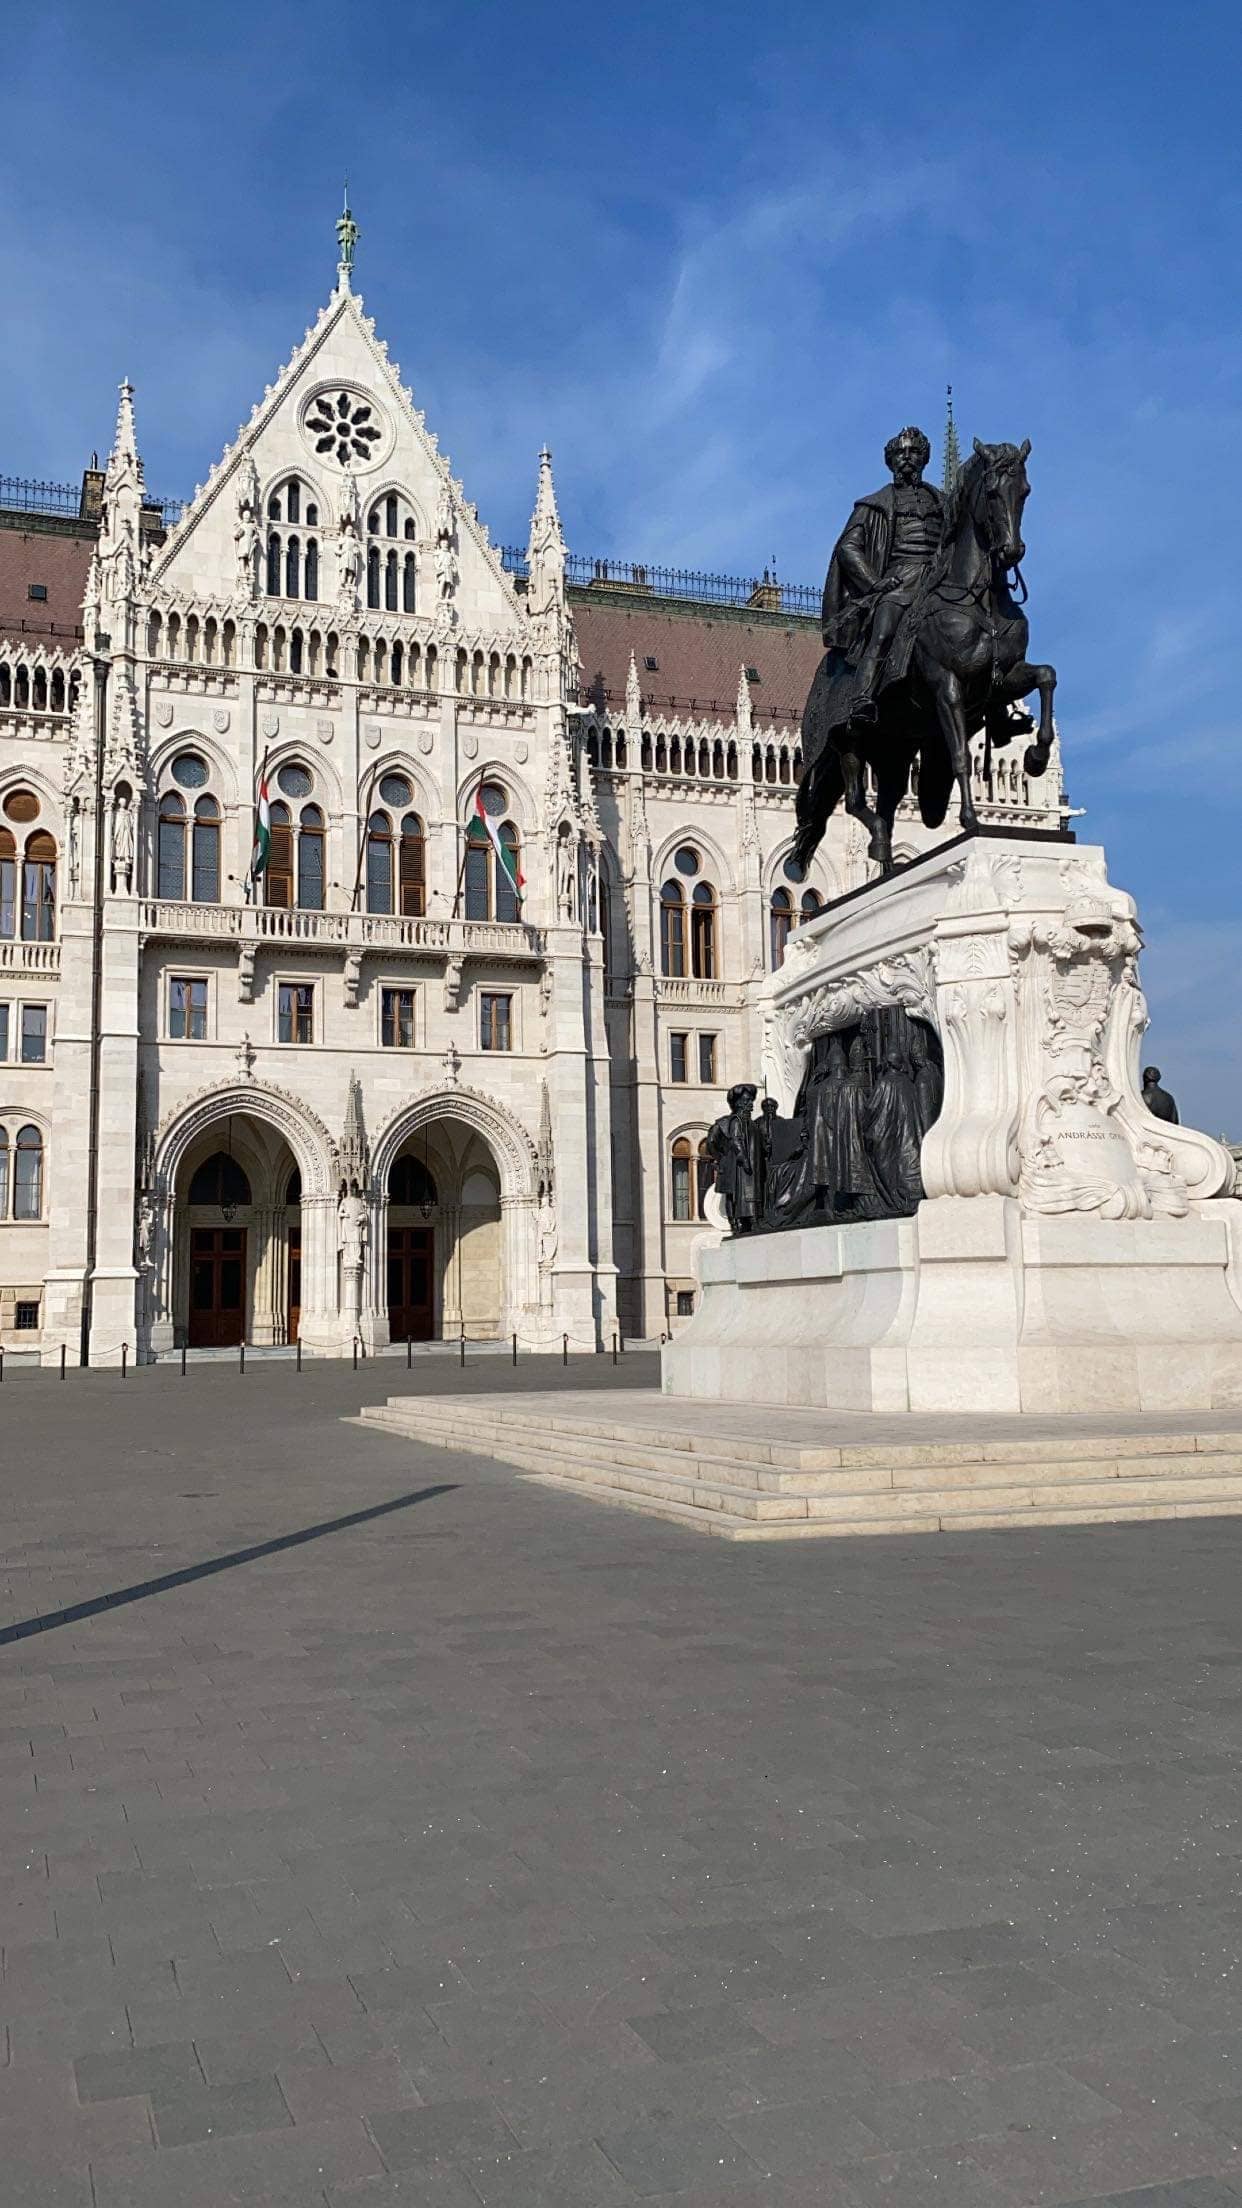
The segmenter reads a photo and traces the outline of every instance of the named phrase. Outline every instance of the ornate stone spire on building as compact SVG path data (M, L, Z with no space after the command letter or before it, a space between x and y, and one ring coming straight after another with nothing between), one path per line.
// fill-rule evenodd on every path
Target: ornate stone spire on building
M739 739L750 739L753 727L753 712L750 685L745 663L740 670L736 702L736 717L739 735Z
M533 615L562 610L564 603L566 548L556 501L549 448L545 446L540 452L537 494L531 522L528 544L528 606Z
M123 606L133 597L141 572L141 514L145 489L142 462L137 449L133 405L133 388L127 379L121 384L114 441L105 472L98 550L98 593L103 627L108 628L107 607Z
M627 737L631 744L641 739L642 696L634 651L631 649L626 681L625 700L625 721Z
M341 1178L346 1190L365 1191L370 1178L369 1154L364 1125L361 1084L356 1070L351 1073L340 1153Z
M335 225L338 242L338 262L337 267L338 289L349 291L352 287L352 273L356 248L360 234L360 230L348 205L348 188L346 179L343 198L343 210Z
M958 438L954 419L952 385L947 385L947 410L943 446L943 466L942 487L946 495L952 491L956 484L961 465Z

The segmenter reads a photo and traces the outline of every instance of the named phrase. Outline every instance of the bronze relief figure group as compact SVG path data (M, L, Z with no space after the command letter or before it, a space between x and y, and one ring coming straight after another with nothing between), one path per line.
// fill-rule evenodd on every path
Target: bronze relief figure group
M845 1223L912 1214L923 1194L919 1160L922 1137L939 1114L944 1089L940 1045L932 1029L897 1006L867 1013L856 1026L816 1038L792 1117L784 1118L769 1098L755 1115L756 1087L746 1082L728 1091L729 1110L708 1130L707 1149L732 1233L744 1233L818 1224Z

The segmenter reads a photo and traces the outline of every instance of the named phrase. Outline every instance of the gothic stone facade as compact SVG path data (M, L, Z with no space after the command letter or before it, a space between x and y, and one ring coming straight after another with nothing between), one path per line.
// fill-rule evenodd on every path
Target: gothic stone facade
M806 884L788 874L799 709L819 652L817 626L762 585L739 607L596 578L573 586L545 453L525 557L501 559L342 271L330 302L172 528L146 495L128 384L106 471L88 470L77 520L10 509L0 524L0 1346L43 1359L166 1356L180 1347L302 1341L313 1354L456 1334L583 1349L671 1330L693 1310L692 1254L706 1182L699 1147L726 1087L759 1065L757 987L802 915L867 878L861 838L838 818ZM1023 784L1016 746L983 803L994 819L1056 827L1065 813L1058 759L1042 785ZM271 801L271 860L255 892L250 880L257 783L265 773ZM928 841L911 816L903 854Z

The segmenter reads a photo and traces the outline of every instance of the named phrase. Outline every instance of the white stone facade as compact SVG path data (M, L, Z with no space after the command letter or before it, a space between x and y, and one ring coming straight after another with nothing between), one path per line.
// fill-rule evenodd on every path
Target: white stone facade
M700 1143L728 1085L760 1065L759 988L773 960L773 891L788 891L796 737L757 730L741 655L730 710L648 713L634 660L624 700L583 705L573 604L547 454L541 458L525 576L509 574L342 272L330 302L162 545L147 536L131 392L124 386L76 651L0 641L0 921L0 1238L0 1345L101 1363L244 1339L339 1355L409 1333L588 1349L672 1329L692 1308ZM836 820L808 885L822 902L866 879L861 836ZM1045 784L993 792L992 816L1056 827L1065 807L1056 758ZM256 788L264 771L275 809L272 866L251 883ZM474 814L479 790L526 881L519 909ZM668 880L684 884L683 936L660 914ZM907 852L930 840L910 818Z

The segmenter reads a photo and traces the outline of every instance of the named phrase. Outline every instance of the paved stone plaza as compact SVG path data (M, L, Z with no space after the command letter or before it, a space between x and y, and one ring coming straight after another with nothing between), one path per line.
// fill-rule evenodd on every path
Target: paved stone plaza
M735 1547L530 1483L504 1467L340 1423L399 1387L460 1393L456 1362L427 1360L408 1378L399 1366L158 1369L133 1376L9 1372L0 1395L7 1516L4 1617L14 1623L82 1610L0 1649L5 2067L0 2073L4 2208L324 2208L406 2201L442 2208L600 2208L636 2200L695 2208L810 2208L1134 2201L1144 2208L1223 2208L1242 2199L1242 1907L1238 1894L1242 1525L1236 1521ZM483 1357L466 1372L481 1393L550 1386L559 1366ZM651 1385L652 1359L571 1364L564 1385Z

